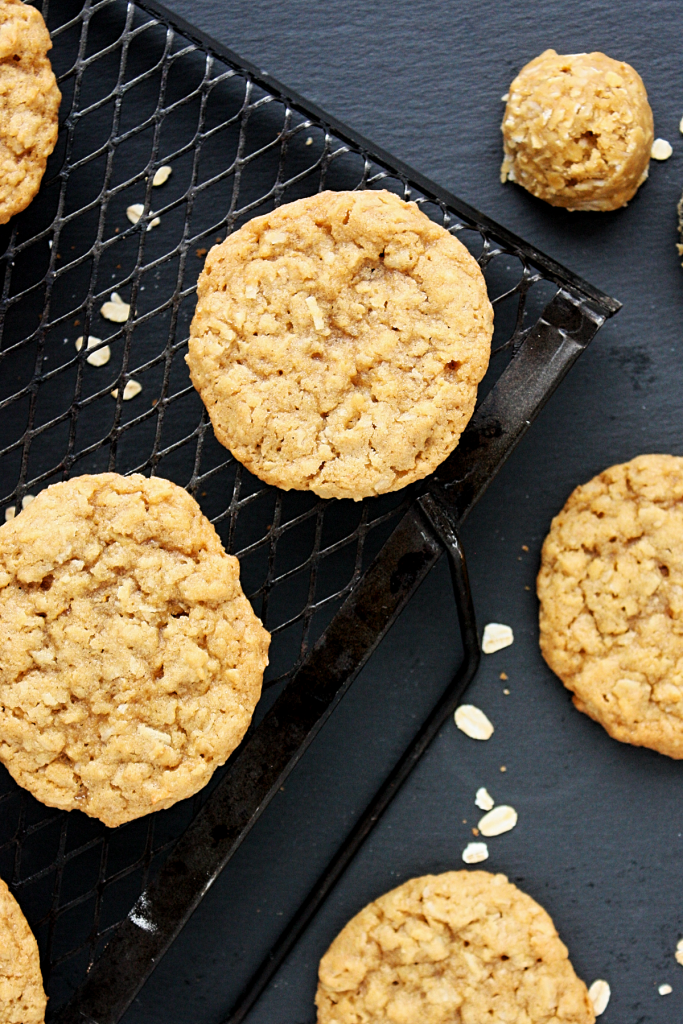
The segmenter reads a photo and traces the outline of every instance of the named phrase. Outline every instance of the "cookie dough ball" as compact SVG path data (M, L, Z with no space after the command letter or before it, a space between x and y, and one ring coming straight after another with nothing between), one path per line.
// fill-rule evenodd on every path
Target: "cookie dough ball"
M79 477L47 488L13 520L0 527L0 758L16 781L46 805L81 810L112 827L173 804L199 791L241 741L259 698L270 639L240 588L238 560L226 554L214 529L188 492L164 479L106 474Z
M542 562L537 584L540 607L540 647L546 662L574 695L575 706L599 722L614 739L651 748L674 758L683 758L683 458L666 455L644 455L624 464L611 467L572 493L563 509L553 521L542 550Z
M533 1024L594 1024L595 1018L585 984L577 978L549 914L501 874L462 870L412 879L370 904L347 924L321 960L317 996L318 1024L476 1024L487 1021Z
M651 149L654 137L652 113L642 79L630 65L612 59L601 53L561 55L550 49L526 65L510 86L502 127L505 155L501 170L501 180L515 181L537 197L553 205L573 210L609 211L624 206L647 177Z
M36 8L17 0L0 0L0 224L6 224L12 216L26 208L39 190L48 157L53 151L58 136L58 113L61 96L47 53L52 44L42 16Z
M0 1021L4 1024L43 1024L47 1000L43 988L37 943L19 906L4 881L0 878Z
M428 475L451 453L474 410L477 390L489 361L493 316L482 273L473 257L458 240L416 208L387 191L326 192L291 203L251 221L209 252L198 286L198 303L190 334L188 361L193 381L209 413L218 440L258 478L284 489L312 490L319 496L356 499L396 490Z

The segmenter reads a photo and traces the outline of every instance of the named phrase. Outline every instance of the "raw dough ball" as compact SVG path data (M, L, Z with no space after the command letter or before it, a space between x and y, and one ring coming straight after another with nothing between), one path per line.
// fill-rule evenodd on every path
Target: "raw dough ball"
M612 59L601 53L559 55L550 48L525 66L510 86L502 127L505 155L501 170L501 181L514 180L537 197L570 210L613 210L626 205L646 178L654 135L652 113L642 79L630 65Z

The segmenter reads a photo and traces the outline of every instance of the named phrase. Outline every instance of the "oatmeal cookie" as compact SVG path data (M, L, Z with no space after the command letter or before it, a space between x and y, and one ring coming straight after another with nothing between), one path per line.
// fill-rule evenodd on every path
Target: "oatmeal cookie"
M198 304L191 330L188 360L192 379L209 412L217 438L254 474L277 487L310 490L323 497L361 498L398 489L431 473L453 450L474 409L478 385L488 366L492 328L492 311L481 270L464 245L410 204L385 191L326 192L294 202L253 220L210 251L198 287Z
M52 44L42 16L37 9L19 0L0 0L0 224L6 224L12 216L26 208L38 192L48 158L56 145L58 130L58 113L61 96L47 53Z
M46 805L81 810L112 827L170 805L201 790L242 739L260 695L270 639L240 588L238 560L226 554L214 529L188 493L165 479L107 474L80 477L47 488L13 520L0 527L0 758L16 781Z
M318 1024L480 1024L486 1020L514 1024L594 1024L595 1018L585 984L577 978L549 914L532 899L509 882L504 875L462 870L410 880L367 906L347 924L321 960L317 996Z
M625 206L647 177L654 134L652 113L642 79L631 66L598 52L560 55L550 48L526 65L511 84L502 126L505 156L501 170L501 181L513 180L537 197L553 205L573 210L609 211Z
M600 723L614 739L651 748L674 758L683 758L683 458L666 455L644 455L624 464L611 467L586 484L576 488L555 520L543 545L537 588L540 601L540 644L544 659L574 695L574 705Z
M43 1024L47 1000L43 988L37 943L19 906L4 881L0 878L0 1021L4 1024Z

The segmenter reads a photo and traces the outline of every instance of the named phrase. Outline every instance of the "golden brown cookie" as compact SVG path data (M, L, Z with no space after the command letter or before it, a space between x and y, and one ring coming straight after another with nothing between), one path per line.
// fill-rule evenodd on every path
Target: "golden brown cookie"
M550 48L526 65L511 84L502 126L505 156L501 170L501 180L515 181L534 195L552 205L574 210L610 211L626 205L646 178L654 135L652 113L642 79L631 66L600 53L560 55Z
M37 9L19 0L0 0L0 224L6 224L12 216L26 208L38 192L48 158L56 144L58 132L58 113L61 96L47 53L52 44L42 16Z
M644 455L624 464L611 467L586 484L576 488L553 523L544 544L537 588L540 601L540 646L545 660L574 694L574 705L602 724L614 739L654 749L675 758L683 758L683 458L666 455Z
M165 479L107 474L80 477L46 488L20 515L0 528L0 758L18 783L47 805L83 811L112 827L170 805L201 790L242 739L260 695L270 638L240 589L238 560L226 554L214 529L188 492Z
M319 1024L481 1024L486 1021L510 1024L593 1024L595 1018L585 985L576 975L549 915L530 897L511 884L504 875L462 870L412 879L367 906L347 924L321 960L316 1001Z
M4 1024L43 1024L47 1000L43 988L37 943L19 906L4 881L0 878L0 1021Z
M192 379L207 408L218 440L257 477L278 487L311 490L322 497L361 498L398 489L431 473L453 450L474 409L478 385L488 366L493 314L480 268L463 245L412 205L385 191L326 192L294 202L253 220L210 251L198 287L198 304L191 330L188 360Z

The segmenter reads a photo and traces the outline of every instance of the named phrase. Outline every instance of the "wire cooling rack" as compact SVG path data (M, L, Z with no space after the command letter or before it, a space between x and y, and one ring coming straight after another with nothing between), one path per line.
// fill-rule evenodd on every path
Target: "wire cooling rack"
M60 1019L117 1021L139 987L334 705L443 550L450 535L426 509L423 485L357 504L266 487L235 462L215 439L184 362L197 278L207 249L251 217L321 189L387 188L414 202L468 245L483 269L495 311L494 358L480 392L481 404L458 449L439 472L438 497L452 526L460 522L571 364L619 304L158 6L145 0L45 0L41 7L55 43L51 58L63 94L59 139L37 199L0 231L0 500L9 517L40 489L74 474L110 470L159 474L187 487L213 521L227 549L240 558L243 587L273 637L264 695L243 747L196 798L112 831L77 812L59 813L38 803L0 770L0 875L9 882L37 936L52 1019L72 1000ZM155 902L154 880L161 868L185 897L164 907ZM93 366L77 338L99 338L112 354L106 365ZM105 319L99 310L115 291L131 309L121 324ZM138 965L114 992L117 957ZM155 172L164 165L173 171L163 186L153 186ZM136 224L126 214L134 203L143 207ZM206 853L203 864L192 863L191 847ZM93 983L99 988L97 1016L92 1006ZM130 381L142 388L129 400Z

